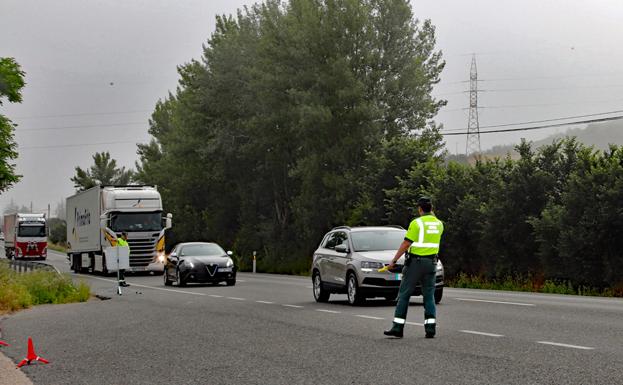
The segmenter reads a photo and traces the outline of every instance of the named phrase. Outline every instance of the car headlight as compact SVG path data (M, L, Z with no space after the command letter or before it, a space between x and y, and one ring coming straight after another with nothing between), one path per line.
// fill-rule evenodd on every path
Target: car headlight
M233 267L234 265L234 263L232 259L230 258L228 258L226 265L226 267Z
M193 263L189 261L185 261L185 265L188 265L190 269L194 268L194 264Z
M368 269L372 270L373 269L377 269L377 270L383 267L384 265L380 262L362 261L361 264L361 268L364 269Z

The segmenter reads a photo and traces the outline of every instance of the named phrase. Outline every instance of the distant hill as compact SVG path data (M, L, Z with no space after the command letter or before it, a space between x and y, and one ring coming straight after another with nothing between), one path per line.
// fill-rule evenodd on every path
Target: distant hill
M623 121L611 121L609 122L591 124L584 128L578 128L567 130L566 132L552 135L542 140L533 142L533 148L537 148L542 146L551 144L554 140L566 137L571 137L575 136L579 142L589 146L593 146L597 149L605 150L611 144L623 145ZM499 157L505 157L509 152L513 158L517 155L513 145L507 145L503 146L495 146L488 150L483 152L483 156L488 158Z

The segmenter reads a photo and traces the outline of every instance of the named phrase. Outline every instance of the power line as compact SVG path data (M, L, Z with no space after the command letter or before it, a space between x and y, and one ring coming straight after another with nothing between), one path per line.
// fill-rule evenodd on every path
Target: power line
M606 112L589 114L572 116L566 117L554 118L542 120L537 120L522 122L510 123L494 125L480 126L480 128L496 128L501 127L516 126L528 124L542 123L555 121L562 120L583 118L604 115L619 113L623 113L623 110L616 110L614 111ZM448 129L447 131L459 131L465 129Z
M64 117L87 116L91 116L114 115L119 115L136 113L153 112L153 110L136 110L132 111L120 111L112 112L78 113L65 114L47 115L24 116L20 117L11 117L14 119L28 119L51 118Z
M117 141L105 142L89 143L75 144L55 145L33 146L28 146L22 147L18 146L18 150L31 149L35 149L58 148L80 147L85 146L103 145L120 144L124 144L131 143L135 144L139 142L139 139L134 141Z
M610 117L571 122L562 123L521 128L502 129L496 130L488 130L480 131L480 134L501 133L508 132L525 131L542 129L547 128L560 127L572 125L584 124L604 122L610 121L619 120L623 119L623 116L616 116L614 117ZM466 131L461 132L455 132L439 133L443 136L465 135L469 133Z
M101 124L87 125L65 126L50 127L36 128L17 128L15 132L26 131L54 130L70 129L81 128L86 128L109 127L127 126L132 125L144 125L148 122L135 122L112 124Z

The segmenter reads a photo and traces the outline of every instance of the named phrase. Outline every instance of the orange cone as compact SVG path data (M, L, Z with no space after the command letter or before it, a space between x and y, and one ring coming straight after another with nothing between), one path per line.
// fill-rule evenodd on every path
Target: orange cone
M45 364L49 363L50 362L43 358L38 356L35 352L31 336L28 339L28 350L27 355L17 366L18 368L23 366L24 365L30 365L32 361L39 361Z

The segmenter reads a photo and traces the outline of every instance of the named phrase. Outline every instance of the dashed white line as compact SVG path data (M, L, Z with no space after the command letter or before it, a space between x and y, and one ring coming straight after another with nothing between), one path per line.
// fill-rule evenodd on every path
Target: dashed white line
M537 341L537 343L541 344L557 346L562 347L578 349L585 350L593 350L596 348L592 347L591 347L575 345L545 341Z
M329 313L334 314L339 314L342 312L338 311L325 309L316 309L316 311L321 312Z
M228 299L243 301L247 300L245 298L235 297L225 297Z
M274 304L274 302L267 301L263 301L259 300L254 302L265 304Z
M363 318L367 319L382 320L385 318L372 316L364 315L355 315L355 317Z
M482 332L469 330L459 330L460 332L465 333L479 335L493 337L504 337L504 335L497 334L491 333Z
M286 307L297 308L303 308L303 306L295 305L286 304L282 304L282 306Z
M138 284L134 283L131 283L131 286L145 288L170 292L177 293L194 295L203 296L208 295L204 293L193 292L175 289L162 288L145 285ZM81 274L73 274L77 276L82 276L86 278L116 283L118 281L99 277L88 276Z
M486 300L477 299L465 298L453 298L460 301L482 302L486 303L503 304L521 306L535 306L537 305L529 303L511 302L500 301Z
M221 295L217 295L211 294L208 296L216 298L223 298L223 296Z

